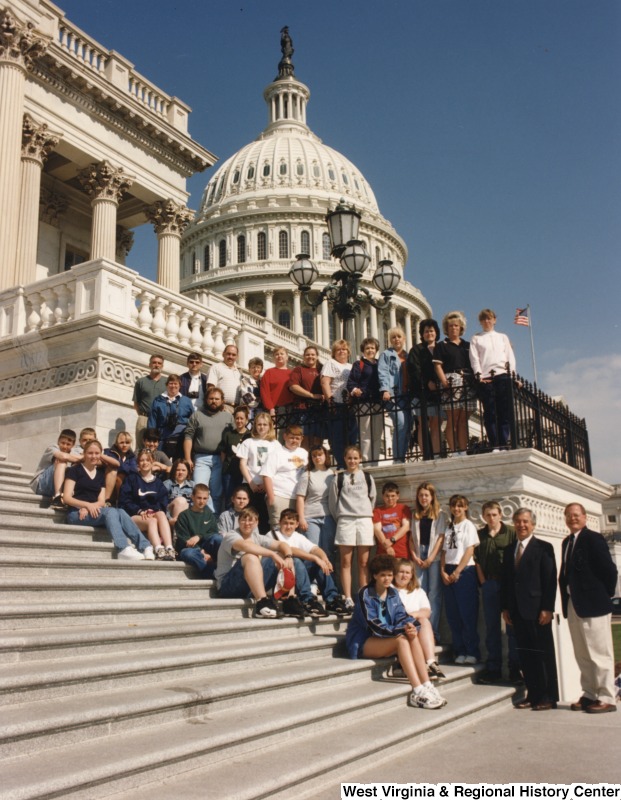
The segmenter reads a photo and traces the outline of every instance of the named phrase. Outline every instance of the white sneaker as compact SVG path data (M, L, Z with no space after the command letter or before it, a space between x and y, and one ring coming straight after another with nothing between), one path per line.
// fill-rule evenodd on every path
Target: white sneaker
M145 556L141 553L140 553L131 546L127 546L127 547L120 551L119 551L117 556L118 560L131 560L135 561L140 560L144 560Z
M476 665L478 662L477 658L473 656L466 656L464 662L467 665Z
M354 602L351 598L347 597L344 602L345 602L345 606L348 611L353 611L354 607Z
M466 656L464 655L460 655L455 658L454 664L462 665L466 663Z
M424 690L429 694L433 695L437 700L441 702L442 707L447 704L447 700L441 695L435 686L432 685L428 686L424 686Z
M149 560L151 561L155 560L155 556L153 547L149 546L143 551L143 555L145 560Z
M437 698L430 692L425 689L421 691L412 691L409 698L409 705L416 708L433 709L441 709L444 704L441 700Z

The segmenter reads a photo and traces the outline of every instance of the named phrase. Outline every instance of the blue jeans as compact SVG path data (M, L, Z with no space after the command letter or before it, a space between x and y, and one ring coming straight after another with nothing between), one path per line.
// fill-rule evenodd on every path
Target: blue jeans
M489 578L481 585L481 594L486 632L485 641L487 652L486 669L491 672L502 672L502 664L501 605L500 598L500 580ZM519 669L519 663L513 626L507 625L506 629L508 638L509 660L509 669Z
M147 539L124 510L107 507L102 507L97 518L88 515L83 519L79 519L79 509L71 509L67 515L67 524L97 527L105 527L110 535L115 546L119 551L124 550L128 545L128 539L141 553L146 548L151 546Z
M208 502L208 506L214 513L217 517L221 513L222 507L223 488L222 481L222 463L219 454L212 455L204 454L194 454L194 465L193 478L195 485L199 483L207 485L210 491L210 497Z
M307 602L313 599L313 594L311 588L311 581L315 581L322 595L324 601L329 602L335 599L339 593L332 575L326 575L316 563L298 558L294 558L294 562L296 581L296 592L299 598L303 602Z
M512 413L511 378L507 373L494 376L490 383L479 383L479 395L483 408L484 424L490 448L507 447L510 437L511 417Z
M328 428L330 443L332 449L333 457L337 467L341 469L345 469L344 452L347 446L357 444L358 440L358 431L355 417L350 411L348 406L342 403L334 403L329 410L329 423Z
M315 545L323 549L331 562L334 557L334 551L335 547L334 543L336 531L336 525L335 521L331 515L327 515L324 517L307 519L308 528L304 535Z
M219 596L225 598L237 598L244 599L253 597L244 576L243 563L243 556L238 559L230 570L221 580L219 590ZM278 569L272 558L268 557L261 558L261 563L263 574L264 587L266 592L274 587L277 579Z
M390 412L390 416L393 423L393 460L401 462L405 461L405 457L408 449L412 428L412 411L409 396L402 395L389 401Z
M219 534L215 534L194 547L187 547L182 549L179 555L180 560L196 569L200 578L207 579L213 578L214 573L217 562L217 554L223 537ZM202 552L200 551L204 551L211 556L212 561L206 562Z
M478 590L475 566L468 566L462 572L457 582L449 585L444 585L444 595L446 615L451 631L453 652L455 656L472 656L479 660L480 656L478 629ZM448 575L452 574L456 569L458 565L446 565L445 570Z
M442 605L442 584L440 572L440 561L436 560L430 565L428 569L420 569L417 565L416 573L422 589L425 591L428 597L431 609L431 615L430 619L436 643L440 643L440 624ZM420 546L420 558L424 560L429 556L429 545Z

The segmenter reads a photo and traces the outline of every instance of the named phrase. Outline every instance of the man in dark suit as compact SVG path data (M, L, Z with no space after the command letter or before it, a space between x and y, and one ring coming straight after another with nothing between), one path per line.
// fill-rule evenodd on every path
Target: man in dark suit
M188 371L184 373L180 376L180 391L182 395L190 398L195 410L203 408L207 390L207 384L206 375L201 372L203 361L202 355L197 352L193 352L188 355L187 360Z
M552 544L532 536L536 523L535 514L528 508L520 508L512 515L517 538L516 546L505 549L501 590L503 617L507 624L513 625L523 675L527 690L526 698L514 706L519 709L531 708L537 711L555 709L558 699L558 686L555 654L551 623L554 611L557 582L556 564Z
M568 621L575 656L581 675L582 696L570 706L572 710L594 713L615 712L616 708L614 696L614 658L611 627L612 598L617 584L617 568L613 561L606 543L601 534L588 529L585 507L578 503L571 503L565 509L565 518L570 534L562 543L562 564L559 579L563 612Z

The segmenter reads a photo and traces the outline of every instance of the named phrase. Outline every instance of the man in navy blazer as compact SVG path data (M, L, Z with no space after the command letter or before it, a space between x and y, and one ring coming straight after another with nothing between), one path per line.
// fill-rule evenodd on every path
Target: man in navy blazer
M614 693L614 657L611 628L612 598L617 584L617 568L613 561L607 545L602 535L586 527L587 520L585 507L578 503L571 503L565 509L565 518L570 534L562 543L562 562L559 580L562 601L563 615L567 618L575 656L581 675L582 696L570 706L572 710L594 713L616 712Z
M518 709L530 708L537 711L555 709L558 699L558 685L555 652L551 624L554 612L557 584L556 562L552 545L533 536L536 520L534 512L527 508L518 508L512 517L517 537L516 545L505 549L501 590L503 617L507 625L513 625L520 663L527 691L525 699L515 704Z

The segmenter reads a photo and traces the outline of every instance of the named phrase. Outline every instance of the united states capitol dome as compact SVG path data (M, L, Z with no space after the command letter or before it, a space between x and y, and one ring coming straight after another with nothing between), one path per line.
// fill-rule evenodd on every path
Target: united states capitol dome
M308 253L320 271L314 289L320 290L328 283L337 263L331 256L325 213L344 200L362 215L359 234L373 260L363 278L363 285L379 297L370 280L380 259L391 259L403 273L407 260L407 248L402 238L381 214L373 191L359 169L346 157L324 143L307 125L307 107L311 90L296 78L291 60L293 49L286 28L281 39L282 56L276 78L263 92L268 109L268 125L257 138L226 160L211 178L204 191L196 217L182 236L181 292L197 298L204 289L219 291L249 309L327 348L335 337L335 324L325 302L317 309L308 308L287 276L296 253ZM357 339L372 334L383 340L385 331L396 323L403 324L409 342L416 339L417 320L430 314L429 306L419 290L403 279L388 311L380 312L370 306L362 312Z

